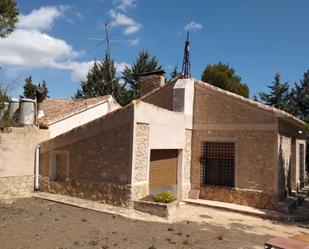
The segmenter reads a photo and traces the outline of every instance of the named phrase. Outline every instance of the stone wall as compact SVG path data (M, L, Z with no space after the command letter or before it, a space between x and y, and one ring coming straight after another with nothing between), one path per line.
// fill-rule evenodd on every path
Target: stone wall
M277 150L277 135L275 119L272 114L258 108L242 101L226 95L220 92L206 88L198 84L195 84L195 94L193 124L192 145L192 169L191 178L192 188L201 189L201 198L205 198L215 200L235 203L263 208L272 208L277 197L275 193L277 160L276 156ZM200 159L201 153L201 141L232 141L236 143L235 160L235 181L234 188L230 188L209 186L202 186L200 173L201 167Z
M135 143L136 141L135 150L135 155L134 176L134 183L146 181L147 179L147 165L149 160L148 156L149 150L149 124L136 123L138 124L136 124Z
M249 206L257 208L266 209L276 209L277 201L277 195L267 193L262 191L246 190L245 189L229 188L210 186L202 186L200 190L200 198L217 201L227 202L232 203Z
M235 182L235 188L264 191L273 194L275 190L274 189L276 178L276 170L275 172L276 162L275 152L276 148L276 135L274 131L209 131L193 130L192 157L192 174L191 181L193 185L192 188L199 188L200 184L200 168L201 166L200 161L201 141L213 140L224 141L230 141L232 140L236 142Z
M165 82L165 79L163 74L152 74L150 75L140 76L139 79L141 92L141 96L143 96L148 93L152 91L157 88L164 86Z
M137 123L135 127L135 147L134 156L135 156L134 160L133 173L132 192L132 196L133 200L138 200L149 194L149 186L147 176L147 170L149 159L149 124L143 123Z
M291 191L298 191L300 186L300 144L306 144L305 132L298 132L302 131L303 127L296 126L289 123L283 120L279 120L278 125L279 136L278 137L279 142L278 145L278 190L279 198L282 199Z
M238 99L220 92L203 87L199 83L195 83L194 110L194 125L199 124L254 124L258 127L262 124L271 124L274 122L273 115L267 112Z
M51 181L50 177L42 176L40 179L40 191L58 194L67 195L80 198L92 200L111 205L127 207L132 207L131 194L131 190L129 185L125 184L116 184L100 182L89 180L82 180L68 179L65 181Z
M183 174L182 193L182 198L184 199L188 197L188 194L191 188L191 159L192 151L191 147L192 139L192 130L186 129L185 134L185 144L183 152L184 153L183 158L184 162L183 163Z
M161 89L154 93L148 96L142 97L142 101L167 109L172 111L173 109L173 88L175 84L175 82L170 82L172 83L169 83Z
M278 194L280 198L281 199L282 199L287 195L288 191L288 189L291 189L291 184L290 186L291 180L292 156L292 139L289 137L283 136L279 136L279 148L278 169Z
M4 177L0 177L0 199L5 198L14 197L12 196L17 195L26 194L32 192L34 189L34 176L32 175L30 176L16 176Z
M86 124L46 142L41 145L40 166L41 181L40 190L55 193L65 194L78 197L97 200L114 205L129 205L131 189L132 142L133 112L132 107L125 109L120 109L101 118ZM57 155L62 155L66 154L67 159L62 161L60 166ZM61 179L57 180L57 170L61 166L62 170ZM66 176L62 175L66 172Z

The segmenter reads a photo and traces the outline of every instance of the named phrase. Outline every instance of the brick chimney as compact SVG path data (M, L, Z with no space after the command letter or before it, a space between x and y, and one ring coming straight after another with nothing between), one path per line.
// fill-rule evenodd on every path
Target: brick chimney
M140 84L141 96L143 96L148 93L157 88L161 87L165 85L165 79L164 74L166 73L162 70L158 71L156 71L144 73L140 74L139 79Z

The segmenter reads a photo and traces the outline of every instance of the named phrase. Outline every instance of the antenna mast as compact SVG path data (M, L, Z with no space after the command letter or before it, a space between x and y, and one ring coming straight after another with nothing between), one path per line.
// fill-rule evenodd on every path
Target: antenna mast
M111 59L110 52L109 41L108 28L108 24L106 21L105 26L105 39L106 45L105 58L105 62L109 63L108 64L108 68L110 77L111 89L112 87L111 92L112 96L114 96L114 89L112 76L111 65Z
M190 58L189 43L190 45L189 38L189 30L187 33L187 39L185 43L184 54L182 69L182 78L191 78L191 71Z

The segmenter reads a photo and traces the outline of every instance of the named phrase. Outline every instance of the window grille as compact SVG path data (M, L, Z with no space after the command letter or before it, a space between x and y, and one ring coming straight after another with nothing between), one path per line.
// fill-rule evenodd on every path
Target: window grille
M304 149L304 144L300 144L299 153L299 169L300 177L299 175L300 179L300 188L303 188L305 185L304 179L305 177L305 167L304 163L305 159L304 152L305 154Z
M206 141L202 141L201 146L201 185L210 185L221 186L234 187L235 158L235 142L228 142Z

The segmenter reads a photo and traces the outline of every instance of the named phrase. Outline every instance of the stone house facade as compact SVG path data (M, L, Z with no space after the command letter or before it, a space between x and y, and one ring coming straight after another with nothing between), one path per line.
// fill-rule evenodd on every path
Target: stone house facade
M180 201L186 199L191 190L200 190L200 198L234 203L261 208L274 209L277 203L293 191L298 191L305 184L305 155L306 147L303 123L288 113L272 108L215 87L209 84L192 79L175 79L164 85L161 73L143 75L140 80L143 96L124 107L115 109L99 117L41 143L40 160L40 190L94 200L110 204L130 207L134 201L151 194L167 190L172 190Z
M5 131L0 131L0 198L5 198L16 195L29 193L34 190L35 166L36 162L35 155L38 147L41 142L63 134L76 127L96 119L120 107L120 105L109 95L100 97L82 100L70 100L48 99L39 104L39 113L44 115L36 120L37 126L31 125L22 127L13 127Z

